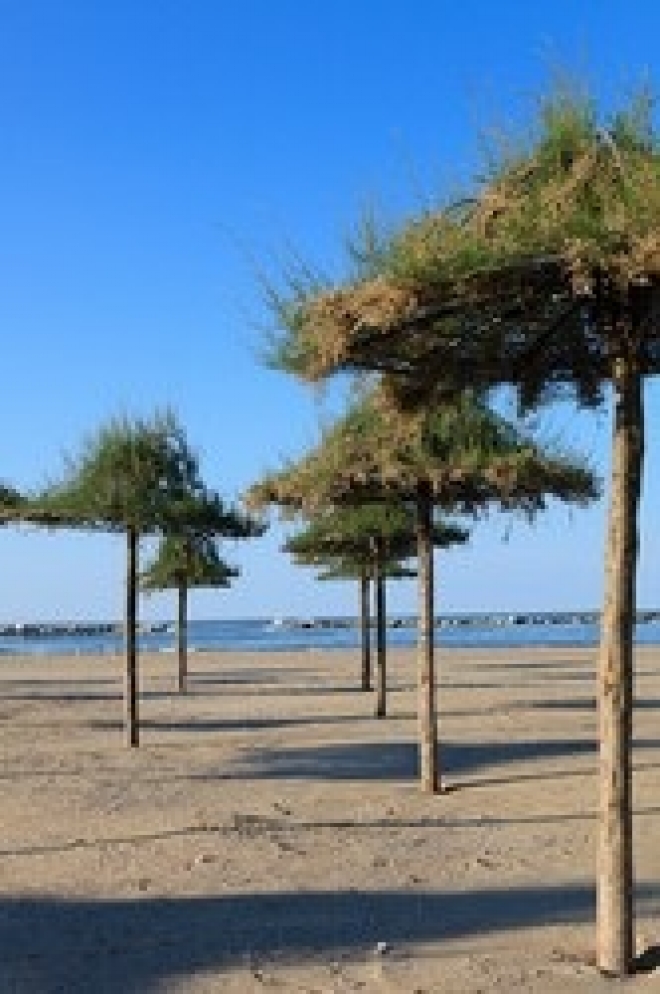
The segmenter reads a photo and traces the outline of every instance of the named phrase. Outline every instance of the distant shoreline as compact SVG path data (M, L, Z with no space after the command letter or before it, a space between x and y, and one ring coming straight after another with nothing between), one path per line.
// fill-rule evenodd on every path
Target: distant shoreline
M499 627L529 625L581 625L598 624L602 612L592 610L578 611L540 611L471 613L435 616L435 628L440 629L462 627ZM0 637L31 638L36 637L123 635L123 622L72 621L68 622L37 622L0 624ZM274 630L280 628L286 630L343 629L357 628L360 622L357 617L339 616L335 617L301 618L293 616L271 619L226 619L190 621L190 625L226 624L267 625ZM141 634L162 634L174 631L174 621L140 622L138 629ZM386 623L388 628L414 628L417 624L417 617L410 615L389 616ZM636 612L635 624L644 624L660 620L660 609L643 609ZM370 624L376 625L373 618Z
M600 631L598 614L584 612L550 612L532 614L440 616L436 619L436 642L438 649L462 648L479 649L499 648L572 647L592 648L598 644ZM344 617L335 619L308 619L189 621L187 634L188 652L193 653L251 651L265 652L335 650L359 651L361 636L358 619ZM3 660L12 656L115 655L124 652L123 625L74 623L70 625L23 626L20 630L3 628L0 632L0 654ZM160 622L141 625L138 638L139 652L170 653L176 650L175 628L171 622ZM417 639L416 619L412 617L390 616L386 636L388 648L413 648ZM636 644L660 645L660 618L657 612L639 612L635 635ZM372 629L370 639L375 654L375 633Z

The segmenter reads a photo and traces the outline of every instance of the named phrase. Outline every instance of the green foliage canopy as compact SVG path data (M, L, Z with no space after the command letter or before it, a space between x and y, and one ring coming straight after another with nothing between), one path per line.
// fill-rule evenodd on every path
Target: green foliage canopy
M10 485L5 483L0 483L0 518L5 510L10 513L19 509L25 506L26 501L22 494L16 489Z
M415 511L401 503L387 502L369 503L357 506L334 507L310 520L306 528L288 539L283 547L300 565L323 565L329 561L358 568L371 565L374 557L374 539L380 539L383 557L392 564L413 557L417 554ZM467 541L469 532L459 526L436 521L431 539L436 547L444 548Z
M523 409L570 391L585 405L599 404L617 356L627 354L642 374L660 371L660 148L652 120L652 102L645 92L605 120L590 97L560 89L541 102L527 143L513 152L506 150L489 161L486 177L475 184L474 192L460 202L415 218L377 240L371 231L356 254L361 259L356 272L337 288L292 281L278 299L274 314L282 333L270 356L273 363L312 380L338 369L376 369L396 375L391 386L397 403L416 404L448 391L510 383L517 385Z
M415 502L420 485L429 486L434 504L446 512L476 512L495 503L532 514L543 507L548 496L583 505L596 498L599 491L593 475L580 459L547 452L487 406L485 402L467 391L454 403L435 404L433 408L407 418L393 415L378 387L355 404L342 419L324 433L318 446L296 463L291 463L252 486L245 497L249 506L259 509L273 503L291 511L313 515L332 505L382 500L384 496Z
M121 530L131 529L140 534L163 533L196 536L220 534L227 537L244 537L261 533L263 527L238 510L226 507L219 495L205 486L201 479L198 460L188 443L185 432L172 412L167 411L146 419L114 418L85 441L79 456L67 458L62 479L46 488L35 500L35 512L72 526Z
M129 528L141 533L170 529L179 522L180 511L191 505L193 495L201 490L196 459L189 447L183 430L171 412L156 414L151 420L141 419L116 418L100 428L96 434L87 438L78 457L66 457L63 478L46 489L41 498L42 507L61 512L79 524L121 530Z
M367 567L361 562L347 558L336 558L328 557L325 568L317 575L317 579L321 581L354 580L359 579L368 572ZM386 579L408 579L417 577L417 570L406 566L396 559L387 559L381 566L381 575ZM321 566L320 560L315 565ZM307 565L301 561L299 565Z
M156 556L140 575L140 587L148 592L165 590L182 586L189 587L229 587L233 578L239 577L239 570L229 565L221 558L216 541L206 536L199 536L191 538L174 535L166 535L161 539Z

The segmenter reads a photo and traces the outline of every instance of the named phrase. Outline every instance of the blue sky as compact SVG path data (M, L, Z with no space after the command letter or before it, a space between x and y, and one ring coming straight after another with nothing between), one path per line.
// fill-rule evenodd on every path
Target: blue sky
M654 0L556 0L551 4L480 0L336 0L332 4L258 0L235 3L205 0L0 0L0 318L3 374L0 407L3 435L1 477L23 488L36 487L60 471L63 453L77 451L84 437L115 413L147 415L157 407L174 406L200 454L206 479L228 498L315 442L319 425L338 408L334 391L324 398L258 362L265 322L257 272L275 273L291 246L328 272L341 273L344 239L365 209L394 220L428 205L468 183L479 167L480 136L490 128L514 128L558 69L585 79L606 108L646 79L656 85L660 8ZM601 597L605 504L586 512L552 509L532 528L517 522L506 540L507 523L496 515L476 527L471 546L439 560L437 610L508 610L598 606ZM119 617L122 609L123 546L120 539L6 529L0 532L0 620ZM277 526L262 540L225 547L226 557L243 568L233 591L199 592L192 600L193 617L347 613L355 610L352 586L315 582L313 573L292 568L279 549L283 532ZM641 521L640 605L660 604L660 384L647 387L647 469ZM607 414L585 416L566 408L543 417L543 432L587 453L603 474L608 473L609 422ZM416 609L413 583L391 586L390 603L395 612ZM144 602L145 616L172 616L172 598L163 595Z

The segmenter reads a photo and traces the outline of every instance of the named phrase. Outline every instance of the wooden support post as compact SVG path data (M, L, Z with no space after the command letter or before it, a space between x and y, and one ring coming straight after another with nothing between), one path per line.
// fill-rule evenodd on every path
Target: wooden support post
M428 485L420 484L418 488L417 511L418 580L419 606L418 631L418 689L419 753L420 777L422 790L434 794L439 788L437 719L434 656L434 587L432 533L432 495Z
M637 518L640 495L644 444L642 382L634 361L618 359L613 377L614 407L612 473L607 548L605 602L603 611L598 673L598 697L600 752L600 796L597 883L597 956L599 969L606 974L621 977L631 973L634 967L634 942L632 798L633 629L635 613L635 587L638 544Z
M365 568L361 574L359 584L360 627L361 647L361 690L366 691L371 691L371 635L369 602L370 586L369 575Z
M187 689L187 586L186 580L182 580L178 586L177 644L178 670L178 678L177 685L179 693L185 693Z
M125 719L125 742L128 747L137 747L139 743L138 675L137 646L137 583L138 561L138 533L130 526L127 530L126 596L125 619L125 682L124 697Z
M386 717L386 691L387 687L386 674L386 602L385 579L383 569L383 540L380 536L374 539L375 551L375 584L376 606L376 644L377 666L377 689L376 718Z

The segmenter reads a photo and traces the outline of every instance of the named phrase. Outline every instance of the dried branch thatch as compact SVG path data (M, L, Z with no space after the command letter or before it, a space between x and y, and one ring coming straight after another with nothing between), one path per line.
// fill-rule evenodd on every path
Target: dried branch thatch
M275 503L286 513L314 515L332 505L378 501L388 497L415 502L420 484L429 485L435 505L447 512L472 513L493 503L530 512L542 507L547 496L584 505L598 496L594 477L580 461L547 453L470 394L464 394L456 404L437 405L431 412L412 417L395 417L384 402L382 392L378 390L354 406L345 417L324 434L318 447L307 456L262 479L249 490L246 499L249 507L261 509Z
M336 559L328 558L326 567L317 575L317 579L321 581L353 580L358 579L365 573L366 565L347 559L338 558ZM395 560L386 560L382 565L382 575L387 580L415 579L418 574L417 570L406 566ZM320 560L316 565L321 565Z
M147 592L164 590L183 585L187 587L229 587L232 580L239 576L239 570L227 564L220 556L216 541L205 536L192 538L170 535L166 535L161 539L156 556L140 575L140 587Z
M374 560L374 539L380 539L380 553L388 560L398 562L417 555L416 520L413 511L401 503L374 502L355 506L333 507L311 519L304 530L289 538L283 546L283 550L293 555L296 562L302 565L322 565L339 560L368 566ZM454 524L436 520L431 540L437 549L465 543L470 535L465 529Z
M532 405L562 384L570 386L585 405L598 403L602 381L610 379L613 359L623 350L633 351L640 373L660 372L660 152L651 127L650 106L640 99L602 126L590 102L561 94L542 105L536 139L526 155L503 161L466 207L427 215L402 227L379 252L367 275L337 288L299 294L280 344L280 363L313 380L339 368L377 369L411 377L413 390L402 389L398 400L427 397L443 383L453 389L510 382L520 386L522 405ZM634 342L623 329L634 327Z

